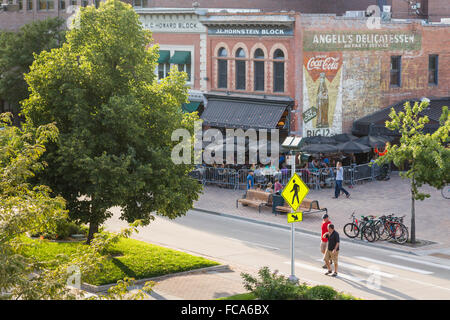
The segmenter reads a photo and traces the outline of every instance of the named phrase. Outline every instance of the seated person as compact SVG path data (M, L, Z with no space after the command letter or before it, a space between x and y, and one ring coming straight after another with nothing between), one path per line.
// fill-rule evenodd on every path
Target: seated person
M271 193L273 192L272 188L272 184L273 183L269 182L266 187L265 193L266 192Z

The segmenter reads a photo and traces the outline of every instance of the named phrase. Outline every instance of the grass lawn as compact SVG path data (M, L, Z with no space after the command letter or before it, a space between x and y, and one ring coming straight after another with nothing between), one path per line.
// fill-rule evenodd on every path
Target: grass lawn
M102 271L82 279L82 281L95 285L101 285L115 283L119 280L125 277L131 277L138 279L154 277L206 267L219 265L219 263L200 257L193 256L186 253L127 238L123 238L117 243L112 245L109 253L114 255L104 263ZM36 244L25 249L24 254L29 256L33 256L37 258L41 261L47 261L55 258L60 254L64 254L68 255L77 251L80 246L86 245L81 242L74 242L66 243L29 239L28 242Z

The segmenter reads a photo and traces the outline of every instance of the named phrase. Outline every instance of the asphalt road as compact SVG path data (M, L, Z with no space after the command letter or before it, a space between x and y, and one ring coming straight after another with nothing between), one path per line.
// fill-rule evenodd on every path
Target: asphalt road
M340 247L338 277L334 278L324 275L322 256L319 249L320 239L316 236L296 231L295 238L295 274L301 281L311 284L325 284L362 298L377 299L450 299L450 260L440 259L428 256L418 256L411 254L377 248L365 245L342 241ZM290 231L284 229L191 210L186 216L172 220L158 217L149 226L140 228L140 232L133 237L137 239L205 256L217 261L234 266L240 266L255 272L262 266L268 266L273 270L277 270L286 275L290 275ZM106 224L108 230L117 230L127 224L119 220L116 213ZM341 230L336 230L341 234L341 239L346 237Z

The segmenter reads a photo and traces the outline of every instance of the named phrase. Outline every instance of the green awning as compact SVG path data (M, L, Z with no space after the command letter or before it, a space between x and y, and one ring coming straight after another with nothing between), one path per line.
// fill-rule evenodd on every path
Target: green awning
M202 102L188 102L190 103L183 104L182 107L183 112L187 113L191 113L192 112L197 111L198 108L201 103Z
M191 64L191 52L187 51L175 51L174 55L171 57L169 62L172 64Z
M170 56L170 51L166 50L160 50L160 55L158 61L158 63L168 63Z

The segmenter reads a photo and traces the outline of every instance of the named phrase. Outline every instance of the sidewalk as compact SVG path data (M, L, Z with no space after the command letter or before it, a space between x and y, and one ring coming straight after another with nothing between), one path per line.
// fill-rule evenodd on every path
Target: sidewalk
M351 222L350 216L354 210L356 216L367 215L379 215L393 213L398 216L405 215L404 221L409 230L411 205L409 181L401 178L394 172L389 181L372 181L357 185L352 188L345 187L351 194L350 200L343 196L338 199L331 199L334 194L334 189L310 190L307 198L319 201L320 207L326 207L331 220L335 225L338 231L343 234L342 228L346 223ZM446 237L450 226L450 201L442 197L440 191L425 185L421 190L430 194L431 197L423 201L416 201L416 239L433 242L426 245L414 247L379 241L374 244L378 245L417 252L424 250L428 252L439 252L442 248L450 248L450 238ZM236 190L220 188L215 186L205 186L203 193L194 204L195 208L210 212L223 213L255 220L287 225L286 215L274 215L271 208L267 207L262 208L259 214L257 208L240 206L236 209L236 200L240 198L245 194L245 190ZM303 221L297 224L296 228L318 233L322 222L321 213L304 215Z

